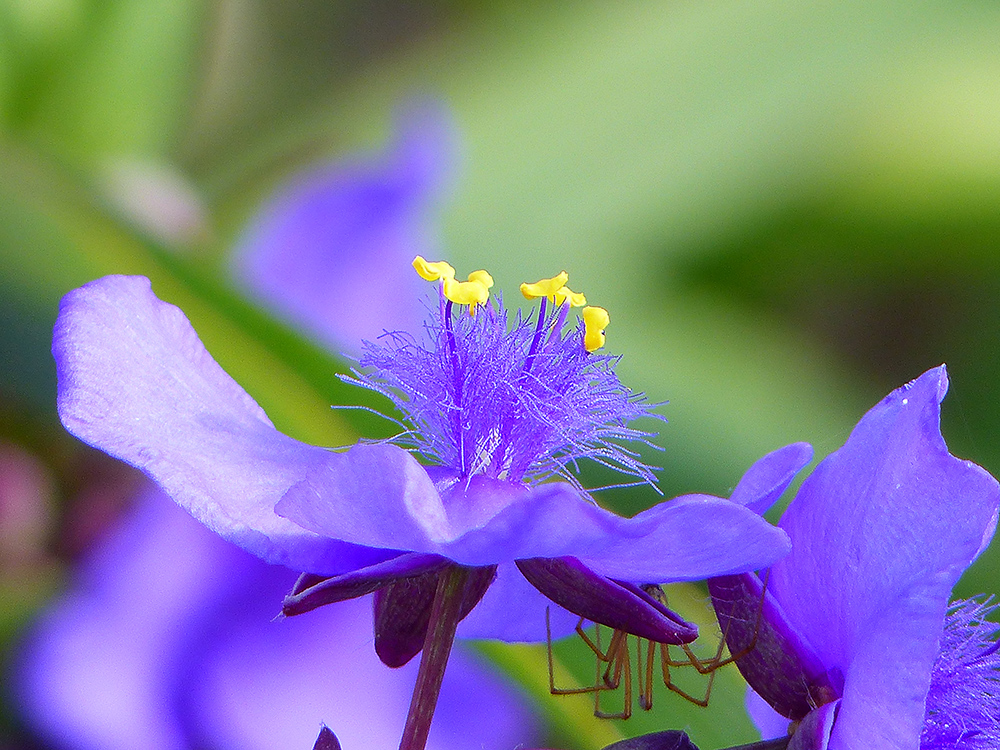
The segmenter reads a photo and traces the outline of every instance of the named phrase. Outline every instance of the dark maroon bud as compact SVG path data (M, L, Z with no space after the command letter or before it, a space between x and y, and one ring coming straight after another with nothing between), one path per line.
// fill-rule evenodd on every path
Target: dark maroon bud
M313 748L313 750L342 750L339 741L333 732L328 727L324 726L321 729Z

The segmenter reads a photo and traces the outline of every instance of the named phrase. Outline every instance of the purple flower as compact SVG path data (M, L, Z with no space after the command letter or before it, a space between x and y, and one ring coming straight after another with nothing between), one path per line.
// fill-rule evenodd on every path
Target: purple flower
M145 492L119 528L87 558L68 591L43 616L20 651L15 688L24 716L40 736L54 747L78 750L187 750L206 747L239 750L298 750L311 747L322 720L335 727L346 747L392 747L402 728L417 664L398 671L385 669L371 650L371 605L366 599L327 608L308 617L273 621L279 600L295 581L296 572L257 560L211 533L153 487ZM508 749L535 736L535 722L523 703L487 669L458 650L451 660L429 746L444 750L459 750L471 746Z
M617 383L612 360L583 353L581 328L563 337L550 316L541 316L541 326L517 315L510 326L499 303L471 316L448 311L428 328L429 343L399 335L388 338L389 359L378 359L387 349L370 347L366 356L376 374L358 378L408 401L412 448L437 465L423 467L409 450L390 444L360 444L343 453L306 445L276 431L261 409L209 356L181 311L153 296L148 280L137 277L104 277L65 296L52 344L59 375L59 411L65 426L81 439L144 470L178 503L223 537L266 560L311 573L296 590L300 605L307 588L317 604L358 595L407 579L417 588L389 596L401 606L432 591L438 567L456 564L483 572L470 583L468 611L498 573L479 613L466 623L464 635L535 640L544 636L544 601L517 571L513 562L573 558L560 572L543 563L532 572L535 585L564 590L563 605L585 605L593 597L575 581L559 580L568 569L599 586L613 586L643 620L654 608L626 582L686 580L762 567L787 553L787 538L751 511L721 498L699 495L678 498L626 520L602 509L571 481L540 481L589 455L644 478L647 469L611 439L642 436L623 423L642 409L636 397ZM423 401L407 390L416 377L454 379L456 362L462 374L449 401L436 391ZM407 651L420 640L420 608L411 606L412 632L390 634Z
M982 622L983 606L960 603L948 613L950 591L961 574L989 542L995 530L1000 493L996 480L980 467L950 455L940 433L940 404L949 385L943 365L892 393L863 417L843 447L826 458L804 482L779 524L792 537L793 551L761 578L754 574L721 577L708 581L720 623L734 654L753 644L754 648L736 661L751 687L784 719L800 722L790 748L872 749L997 747L998 727L997 659L991 637L995 627ZM775 728L755 703L751 714Z
M59 748L110 750L141 747L184 750L194 747L263 749L309 747L323 719L333 725L350 747L391 746L403 726L416 666L386 671L371 650L371 604L360 600L307 617L275 622L279 599L294 585L296 574L284 567L265 564L214 535L152 487L143 493L122 525L88 556L68 592L51 604L22 645L13 682L25 718L41 737ZM241 251L247 284L267 290L266 301L285 309L295 304L321 334L338 341L372 334L371 318L337 314L339 310L357 311L356 300L337 296L344 286L363 284L371 275L382 275L387 289L408 289L412 274L400 265L396 284L389 283L384 271L427 247L421 226L437 186L432 167L442 145L440 123L425 109L420 118L405 120L406 129L388 154L364 163L326 167L273 199ZM475 746L509 748L535 737L535 723L523 703L494 675L459 650L451 660L430 745L441 749ZM409 308L418 308L414 294L378 308L386 321L402 319ZM317 289L326 290L322 298L308 296ZM250 265L265 274L254 279Z

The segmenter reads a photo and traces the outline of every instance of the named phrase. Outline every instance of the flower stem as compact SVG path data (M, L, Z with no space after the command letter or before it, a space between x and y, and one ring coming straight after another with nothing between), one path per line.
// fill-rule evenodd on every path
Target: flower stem
M431 612L419 669L399 750L424 750L446 667L459 621L459 614L465 586L469 573L467 568L453 564L440 573Z

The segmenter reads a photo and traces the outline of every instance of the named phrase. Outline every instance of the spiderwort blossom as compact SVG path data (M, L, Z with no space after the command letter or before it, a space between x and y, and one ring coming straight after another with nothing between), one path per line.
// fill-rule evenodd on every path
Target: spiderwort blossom
M65 426L79 438L143 469L180 505L222 536L266 560L306 571L284 603L286 615L376 591L376 650L385 663L398 667L424 649L411 715L418 726L404 730L404 747L420 747L427 726L456 625L472 611L463 635L520 639L544 638L544 600L529 583L577 614L657 641L692 641L696 629L643 597L635 582L684 580L760 568L788 553L788 539L750 510L720 498L695 494L663 503L628 520L602 509L575 483L569 470L584 457L615 466L642 482L652 471L618 441L649 438L627 422L649 412L645 400L622 386L614 372L615 359L586 351L586 322L564 332L569 306L510 317L499 299L479 301L486 278L476 274L455 292L456 298L475 291L476 314L456 311L444 288L439 282L440 302L425 328L425 341L397 332L367 346L353 381L391 397L409 425L394 443L359 444L343 453L306 445L277 432L258 405L212 360L181 311L153 296L148 279L107 276L65 296L52 343L59 377L59 412Z
M959 604L946 619L950 591L961 574L989 542L996 527L1000 487L984 469L950 455L940 433L940 405L949 385L943 365L890 394L863 417L844 446L826 458L803 483L779 524L793 540L792 554L775 564L763 579L752 573L711 579L709 587L721 625L734 654L751 643L756 647L736 661L749 684L782 717L800 723L789 747L887 750L948 747L971 748L984 738L996 748L996 670L1000 663L985 637L993 627L981 624L982 609ZM977 698L955 689L954 674L971 690L980 691ZM994 718L983 721L983 701Z

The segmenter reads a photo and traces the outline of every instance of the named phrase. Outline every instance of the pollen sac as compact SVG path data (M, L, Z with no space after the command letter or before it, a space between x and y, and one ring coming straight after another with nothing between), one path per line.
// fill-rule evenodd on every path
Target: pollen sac
M568 301L572 307L581 307L586 305L586 297L582 294L573 292L566 284L568 280L568 272L562 271L556 276L533 283L521 283L520 290L525 299L547 298L559 307Z
M557 276L539 281L534 283L522 283L520 286L520 291L525 298L530 300L544 297L553 298L555 294L564 288L568 280L568 272L562 271Z
M484 270L478 270L469 274L468 279L469 282L475 282L480 284L488 290L494 286L494 281L491 275Z
M604 308L594 306L590 306L581 311L585 326L584 347L589 352L593 352L603 347L605 343L605 335L604 330L610 322L610 316Z
M444 279L444 296L451 302L462 305L469 305L469 311L473 316L477 305L485 304L489 298L489 287L480 281L473 278L480 275L486 277L492 286L492 278L484 271L478 271L470 274L469 281L461 282L450 279Z
M413 267L422 278L428 281L434 281L442 279L454 279L455 274L455 270L451 265L444 261L436 262L428 262L422 256L417 255L412 262Z
M477 305L485 304L489 298L489 290L494 284L492 276L484 270L477 270L470 274L466 282L456 281L454 268L446 262L429 262L419 255L414 258L412 265L419 275L426 280L431 281L443 280L443 296L452 303L469 306L470 315L474 315Z
M556 304L561 305L569 301L570 307L581 307L587 304L586 297L581 293L574 293L568 286L564 286L551 297Z

